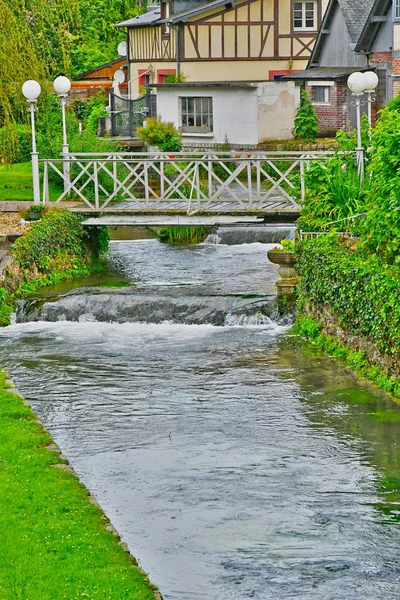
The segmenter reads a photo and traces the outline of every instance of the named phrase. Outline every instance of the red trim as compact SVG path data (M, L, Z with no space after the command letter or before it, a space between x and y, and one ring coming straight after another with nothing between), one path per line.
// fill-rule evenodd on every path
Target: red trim
M139 88L144 85L146 85L145 76L145 75L150 74L149 71L149 69L138 69L138 84Z
M299 72L299 70L270 70L269 73L269 80L271 81L275 80L275 77L283 76L293 74L297 72Z
M157 83L164 83L165 77L165 75L169 75L171 74L175 75L176 73L176 69L160 69L158 70L157 71Z

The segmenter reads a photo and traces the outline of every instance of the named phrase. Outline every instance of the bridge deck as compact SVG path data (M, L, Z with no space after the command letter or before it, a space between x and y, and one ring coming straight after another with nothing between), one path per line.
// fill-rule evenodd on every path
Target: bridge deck
M162 227L175 226L230 226L252 224L252 225L263 224L268 220L268 215L262 216L249 215L249 216L240 215L236 216L232 215L202 215L198 216L180 215L132 215L110 214L97 217L90 217L82 223L85 225L127 226L158 226ZM291 221L298 217L298 213L292 216ZM282 217L281 213L275 216Z

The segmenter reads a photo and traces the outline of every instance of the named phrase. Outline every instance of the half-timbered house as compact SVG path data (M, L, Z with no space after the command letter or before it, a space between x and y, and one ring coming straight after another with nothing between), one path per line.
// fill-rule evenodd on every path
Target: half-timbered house
M339 128L355 127L356 123L354 103L347 87L347 78L352 71L374 70L378 76L378 85L373 106L373 120L376 115L376 111L384 107L393 94L400 90L400 0L329 0L327 8L306 70L290 75L290 79L298 82L304 86L312 100L319 118L321 134L334 134ZM362 103L362 110L366 110L366 103Z
M183 77L192 82L244 82L273 80L283 75L306 68L322 17L325 0L213 0L205 3L194 0L161 0L159 6L150 7L147 13L118 24L117 28L127 28L129 77L132 97L138 94L142 85L169 82L168 75L175 75L178 80Z

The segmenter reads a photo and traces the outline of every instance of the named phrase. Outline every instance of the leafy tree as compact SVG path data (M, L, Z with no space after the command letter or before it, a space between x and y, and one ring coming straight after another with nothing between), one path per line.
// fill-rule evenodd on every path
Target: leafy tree
M302 89L301 94L300 104L296 112L294 123L295 125L294 130L295 138L303 140L305 142L314 142L317 136L318 130L319 128L317 115L313 106L309 99L306 91Z

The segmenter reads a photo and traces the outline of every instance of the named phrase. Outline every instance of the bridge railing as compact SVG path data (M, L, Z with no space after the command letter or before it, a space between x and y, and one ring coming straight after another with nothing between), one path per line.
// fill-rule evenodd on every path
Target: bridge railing
M49 181L63 189L55 200L56 204L71 198L82 202L85 208L95 212L105 210L122 211L128 209L133 212L182 212L189 214L204 212L230 213L239 211L259 213L274 209L279 210L298 208L305 195L305 172L313 161L324 161L330 158L334 152L244 152L220 153L216 152L146 153L70 153L69 158L43 160L43 203L49 204ZM62 169L65 162L70 164L69 170Z

